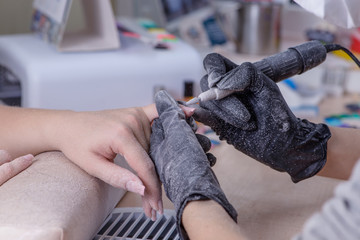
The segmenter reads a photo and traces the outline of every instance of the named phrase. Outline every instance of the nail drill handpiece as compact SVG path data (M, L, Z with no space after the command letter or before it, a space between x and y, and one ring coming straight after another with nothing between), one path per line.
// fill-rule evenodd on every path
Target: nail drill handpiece
M307 71L319 65L324 62L328 51L324 45L319 41L313 40L294 47L291 47L285 51L273 55L265 58L257 62L253 63L256 68L275 82L279 82L293 76ZM187 102L186 105L193 104L203 101L219 99L224 98L235 91L221 90L215 87L214 87Z

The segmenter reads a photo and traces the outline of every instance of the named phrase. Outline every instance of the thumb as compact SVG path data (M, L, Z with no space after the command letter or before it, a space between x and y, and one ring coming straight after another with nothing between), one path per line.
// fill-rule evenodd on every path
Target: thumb
M151 122L156 118L158 118L159 115L158 114L155 104L152 104L142 107L142 109L147 117L150 123Z
M4 164L5 163L10 161L11 160L11 156L10 155L7 151L3 150L0 149L0 165Z
M227 72L217 84L218 89L229 90L242 91L246 89L252 82L256 77L256 70L254 66L250 63L246 62L239 66Z
M204 58L203 63L206 73L207 71L208 77L208 86L210 87L214 87L218 82L222 80L223 76L229 71L237 67L237 64L234 63L225 57L217 53L210 53Z

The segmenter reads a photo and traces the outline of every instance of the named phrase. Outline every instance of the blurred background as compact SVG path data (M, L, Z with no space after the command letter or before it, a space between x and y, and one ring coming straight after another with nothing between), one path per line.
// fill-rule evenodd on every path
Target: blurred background
M51 104L45 99L56 96L49 94L30 103L36 96L29 94L31 90L20 87L16 101L10 104L35 107L69 108L89 110L93 109L147 104L152 102L154 93L160 89L166 89L177 99L190 98L200 93L198 83L204 72L202 68L202 60L209 52L218 52L239 64L246 61L253 62L309 40L319 40L326 43L337 43L349 49L358 57L360 52L360 33L358 28L347 29L336 26L306 11L291 0L110 0L120 41L120 48L112 51L116 53L120 60L126 56L127 61L130 55L134 57L134 67L129 64L129 69L135 68L135 63L148 65L147 59L154 59L153 66L136 77L133 72L117 76L122 85L134 81L141 82L147 79L146 90L135 101L130 94L121 99L117 93L106 90L106 86L110 89L117 85L113 82L106 84L98 82L105 90L93 102L88 99L88 105L76 105L75 95L81 96L85 99L94 97L89 89L86 97L86 89L74 91L74 99L70 99L67 103L60 97L55 100L57 104ZM308 72L283 81L279 85L288 103L299 116L316 117L319 113L318 106L325 97L333 97L356 96L360 94L360 76L356 65L342 52L337 51L329 55L324 63ZM0 37L33 34L32 24L34 19L33 1L25 0L0 0ZM81 30L87 23L82 0L73 0L65 31L74 32ZM77 89L81 86L90 86L83 83L75 84L81 77L66 76L73 85L70 89ZM8 65L7 69L19 83L32 81L20 76ZM101 72L105 79L114 77L113 71L119 71L119 67ZM0 50L0 67L9 61L2 58ZM129 92L138 91L135 87L129 86ZM91 59L100 55L87 55L86 59ZM24 97L31 95L24 104ZM1 96L1 78L0 80L0 100ZM116 101L123 104L108 103ZM93 89L97 89L95 81ZM165 69L170 69L165 75ZM101 100L103 104L96 105ZM2 85L4 90L4 76ZM63 85L70 84L63 81ZM353 105L358 103L355 99Z
M27 33L31 33L31 21L33 13L33 1L23 0L14 1L10 0L0 0L0 35L12 34ZM82 24L81 11L79 1L74 1L72 9L76 14L72 14L72 16L75 20L70 22L69 20L71 28L75 28Z

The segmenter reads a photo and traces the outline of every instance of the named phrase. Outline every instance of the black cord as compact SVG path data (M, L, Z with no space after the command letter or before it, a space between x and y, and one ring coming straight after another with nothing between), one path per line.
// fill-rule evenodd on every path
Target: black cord
M347 55L351 57L352 60L356 63L359 68L360 68L360 61L355 57L353 53L346 48L341 46L342 45L336 44L326 44L324 45L328 53L329 52L339 50L340 50L344 51Z

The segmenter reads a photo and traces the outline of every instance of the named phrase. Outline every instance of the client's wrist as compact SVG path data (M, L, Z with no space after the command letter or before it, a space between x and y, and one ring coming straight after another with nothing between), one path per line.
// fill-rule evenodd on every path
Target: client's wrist
M242 235L240 229L236 223L233 219L228 213L220 204L213 200L200 200L198 201L192 201L188 202L184 209L182 217L182 224L186 232L190 239L242 239L241 237Z

